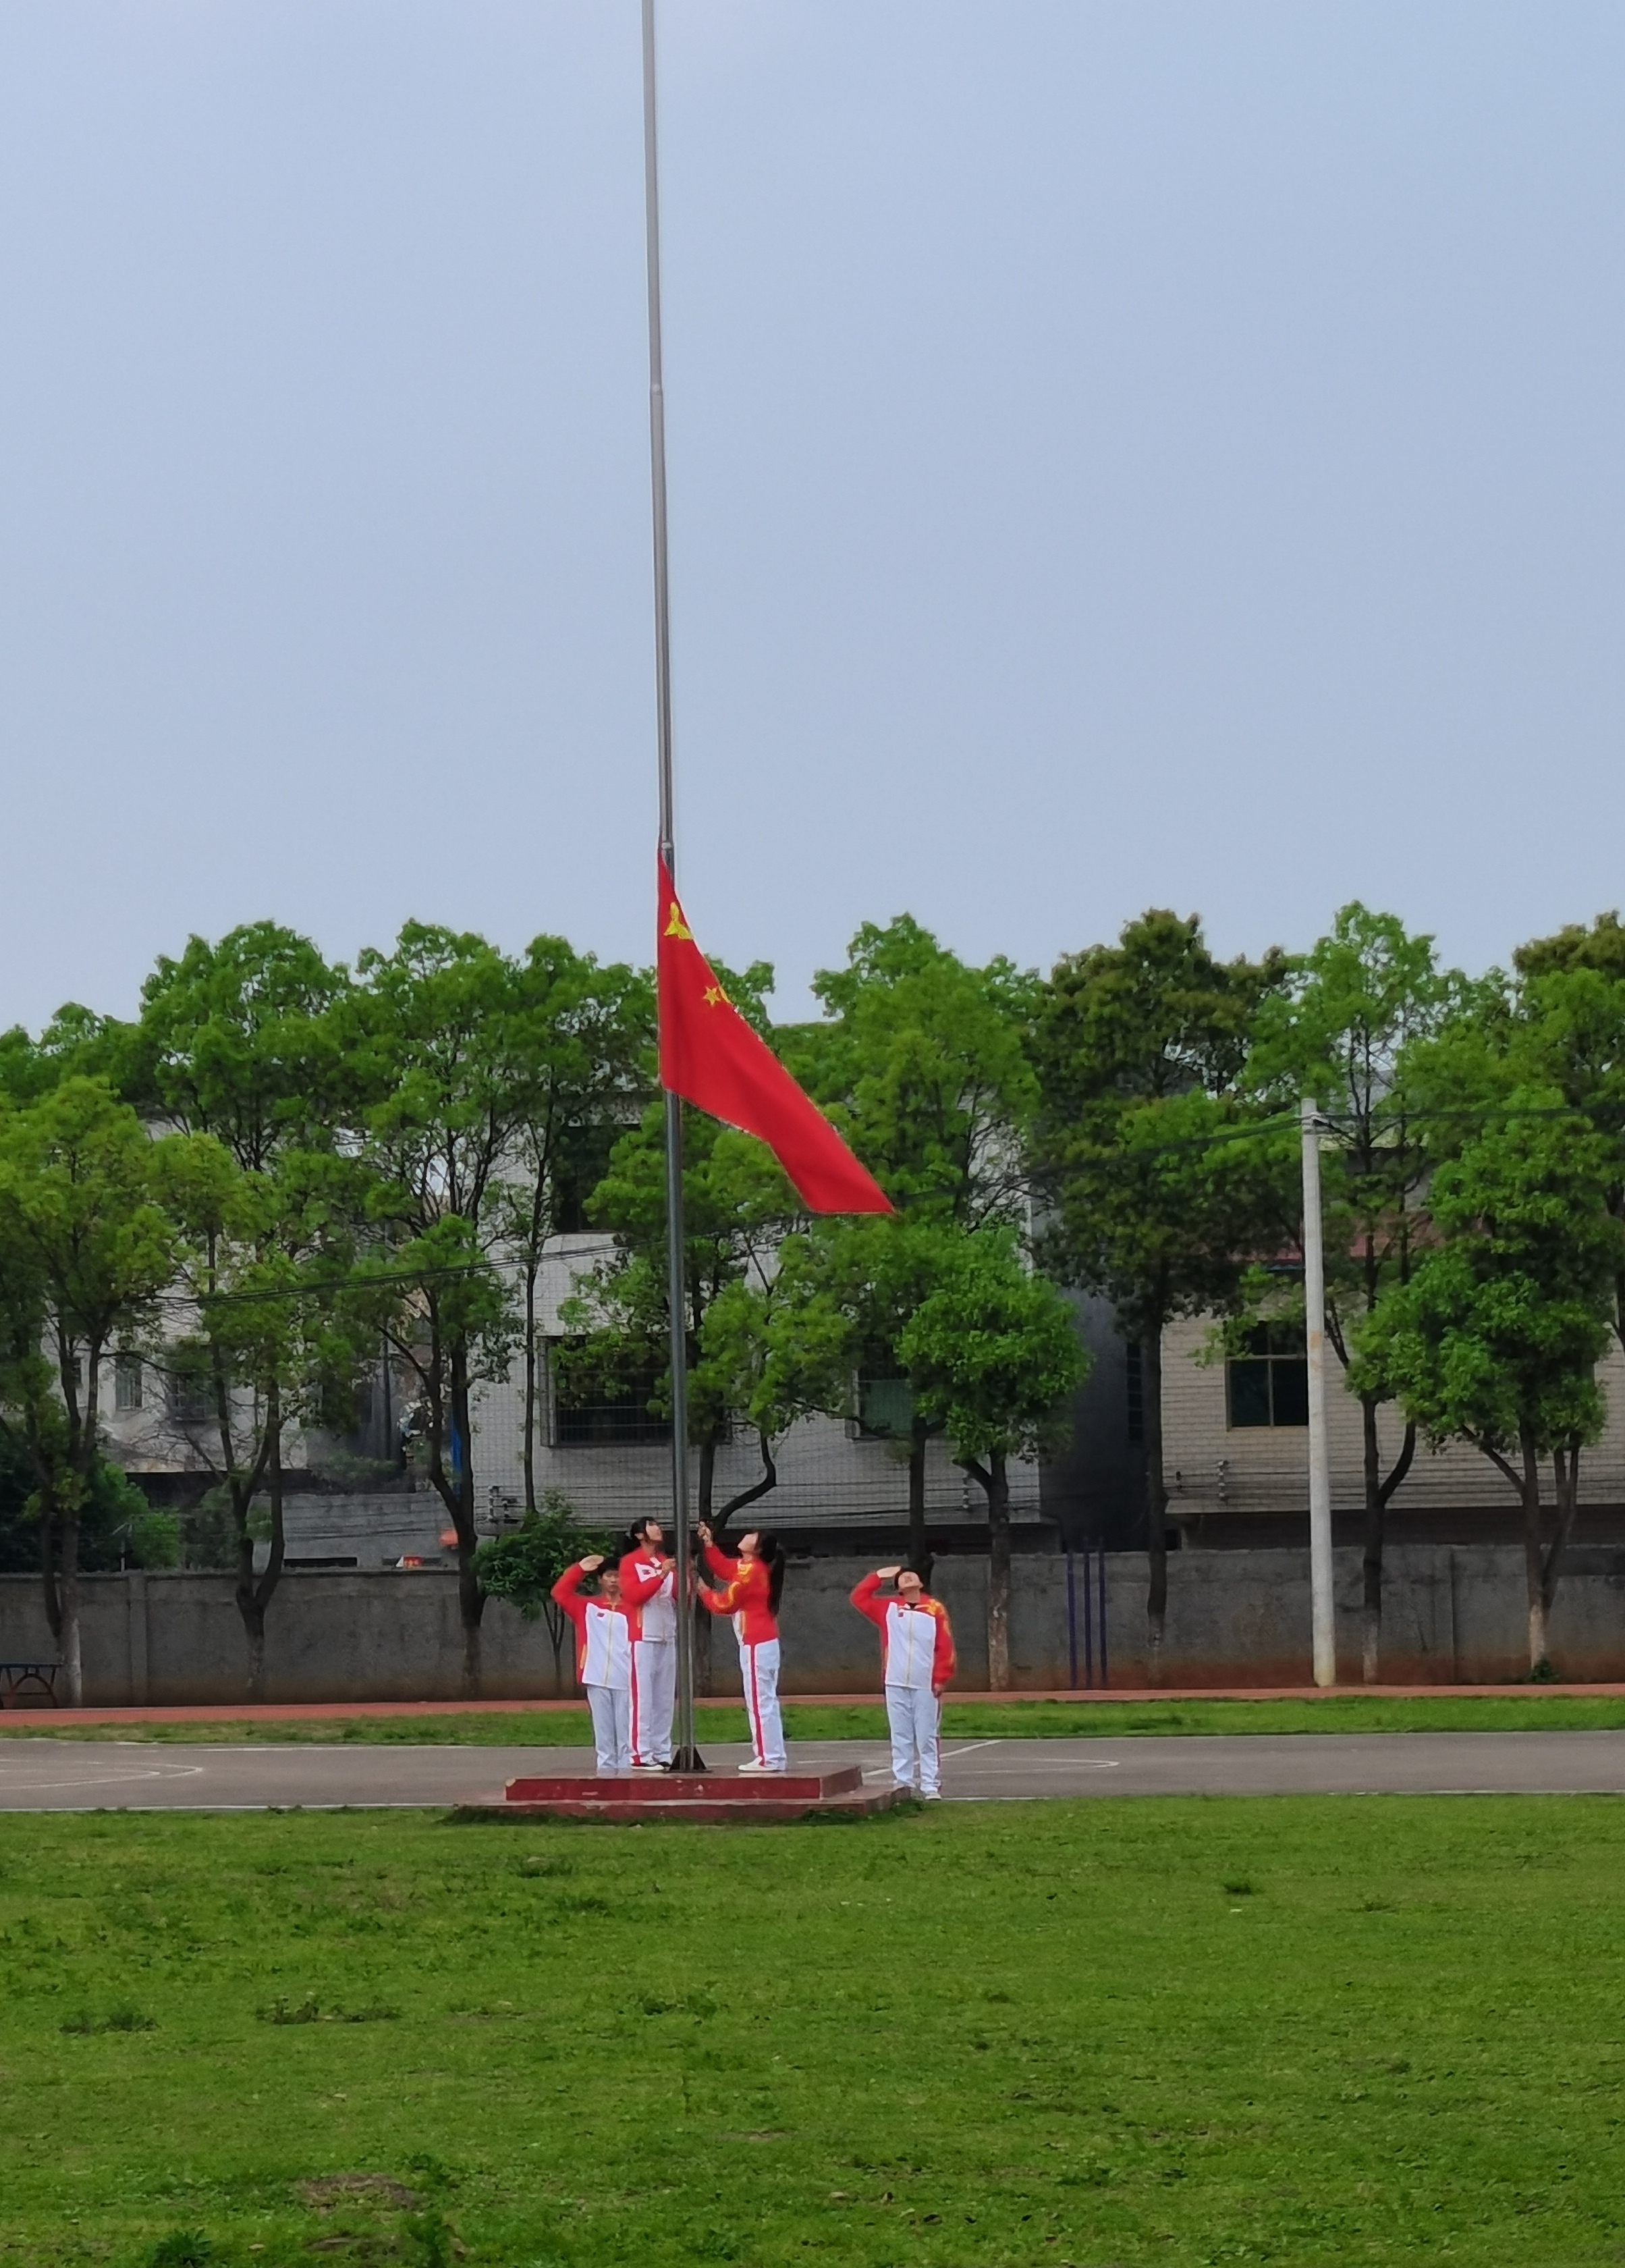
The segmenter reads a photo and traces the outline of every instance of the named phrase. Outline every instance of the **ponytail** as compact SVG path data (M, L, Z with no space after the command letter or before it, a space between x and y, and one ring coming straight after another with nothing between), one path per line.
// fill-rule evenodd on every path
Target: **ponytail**
M769 1532L757 1531L757 1557L768 1567L769 1580L769 1610L776 1617L781 1602L786 1564L782 1547L776 1536Z

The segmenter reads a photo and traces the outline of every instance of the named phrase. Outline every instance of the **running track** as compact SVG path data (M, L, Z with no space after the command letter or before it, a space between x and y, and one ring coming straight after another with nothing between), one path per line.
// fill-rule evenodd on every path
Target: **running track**
M1625 1730L1546 1732L1212 1735L963 1742L945 1747L944 1793L951 1800L982 1801L1083 1796L1467 1793L1625 1793ZM224 1809L350 1807L436 1808L497 1798L508 1777L588 1770L590 1753L572 1749L294 1745L213 1746L67 1742L24 1736L0 1742L0 1811ZM886 1749L879 1742L792 1742L792 1766L812 1771L858 1763L877 1784L889 1778ZM748 1752L741 1747L707 1744L710 1764L734 1765Z

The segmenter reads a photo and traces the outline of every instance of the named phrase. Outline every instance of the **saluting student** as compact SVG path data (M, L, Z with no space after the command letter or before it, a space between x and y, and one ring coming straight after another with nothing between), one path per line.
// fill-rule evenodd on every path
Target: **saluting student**
M631 1771L630 1698L635 1613L621 1602L619 1570L599 1555L591 1555L566 1570L553 1587L552 1596L573 1623L577 1635L577 1676L586 1693L592 1720L598 1773L601 1776L622 1775ZM580 1587L585 1577L599 1574L596 1595L583 1595Z
M710 1612L732 1619L739 1650L744 1696L751 1728L753 1757L739 1766L740 1772L785 1772L787 1756L777 1696L780 1655L777 1613L783 1589L784 1560L776 1539L767 1532L751 1531L739 1538L738 1559L730 1558L715 1546L710 1528L702 1522L698 1528L705 1567L724 1587L717 1592L702 1588L699 1594Z
M649 1518L631 1525L619 1569L621 1602L640 1618L632 1649L631 1747L633 1769L668 1769L672 1760L676 1673L675 1562L664 1550L664 1531L659 1522Z
M940 1798L938 1727L941 1692L954 1676L957 1666L950 1622L945 1609L927 1592L922 1578L915 1568L891 1566L863 1578L851 1594L851 1603L882 1631L885 1693L892 1743L893 1778L899 1787L918 1791L928 1800ZM879 1596L881 1585L894 1582L895 1596Z

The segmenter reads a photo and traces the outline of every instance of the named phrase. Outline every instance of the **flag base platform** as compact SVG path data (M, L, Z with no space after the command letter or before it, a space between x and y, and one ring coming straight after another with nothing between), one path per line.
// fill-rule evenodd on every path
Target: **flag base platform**
M867 1787L858 1767L830 1772L745 1775L720 1772L599 1778L584 1774L511 1779L500 1801L460 1807L455 1816L460 1820L518 1822L554 1819L592 1819L623 1824L656 1823L746 1824L785 1823L809 1818L860 1818L887 1811L898 1803L901 1792L889 1786Z

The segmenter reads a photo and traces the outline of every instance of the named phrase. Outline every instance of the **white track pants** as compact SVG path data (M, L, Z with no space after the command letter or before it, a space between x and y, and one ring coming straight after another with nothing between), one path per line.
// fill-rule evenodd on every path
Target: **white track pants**
M776 1770L785 1769L787 1758L777 1693L781 1646L776 1639L749 1646L740 1639L739 1647L744 1697L750 1724L754 1761Z
M634 1644L631 1731L633 1763L642 1764L670 1763L673 1754L672 1733L674 1711L677 1647L675 1641L639 1640Z
M585 1687L592 1715L598 1774L607 1776L625 1773L631 1770L630 1726L631 1719L630 1690L589 1684Z
M938 1793L939 1786L938 1728L941 1704L930 1688L886 1683L885 1694L891 1737L893 1778L898 1786L916 1787L923 1795Z

